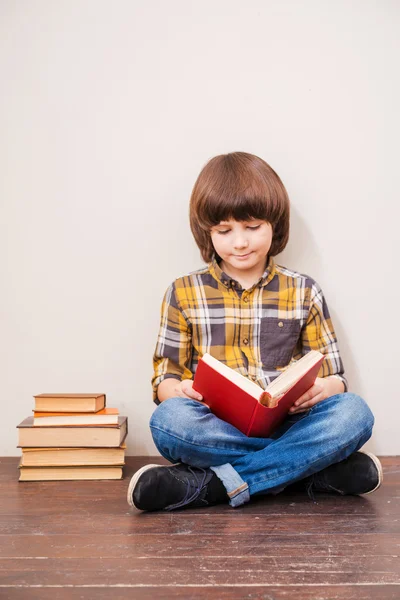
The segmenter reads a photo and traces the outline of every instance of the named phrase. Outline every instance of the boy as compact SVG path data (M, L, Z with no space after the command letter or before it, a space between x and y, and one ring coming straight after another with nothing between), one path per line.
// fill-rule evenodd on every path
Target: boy
M146 465L133 476L128 488L128 503L142 510L171 510L183 507L203 507L225 502L235 507L249 501L252 495L277 493L295 482L308 490L350 494L365 494L376 490L382 482L382 468L376 456L358 451L371 436L374 418L366 403L357 395L349 393L335 334L322 291L313 279L275 264L273 257L286 247L289 231L289 200L281 179L266 162L251 154L237 152L212 158L202 170L194 186L190 203L190 221L192 232L207 266L176 280L168 289L163 300L160 331L154 357L153 391L157 407L150 422L153 439L161 455L175 466ZM207 352L265 388L282 370L311 349L319 350L326 356L315 384L297 401L284 422L270 438L250 438L212 414L192 385L199 358Z

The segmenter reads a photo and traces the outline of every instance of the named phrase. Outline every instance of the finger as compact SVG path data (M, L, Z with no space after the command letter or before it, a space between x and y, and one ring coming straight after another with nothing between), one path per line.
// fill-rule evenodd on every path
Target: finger
M174 390L177 397L188 397L188 394L184 388L180 385L178 385Z
M306 408L303 408L302 406L300 407L294 408L292 407L289 412L292 414L296 414L306 412L310 409Z
M313 396L308 392L296 400L293 406L297 407L311 400Z
M315 405L324 399L324 395L321 393L319 394L318 394L308 401L302 404L301 407L302 408L308 409Z
M317 395L322 392L321 391L321 387L317 385L314 385L306 392L299 398L298 398L294 404L294 406L298 406L310 401L311 400Z
M187 387L183 386L182 389L185 395L190 398L193 399L201 401L203 398L201 394L195 391L192 387L188 386Z
M307 410L323 399L323 394L321 393L316 395L310 399L302 402L301 404L297 405L297 402L293 405L289 411L291 413L295 413L299 411L299 409Z
M203 399L203 398L200 394L196 393L194 393L196 394L192 396L193 398L194 399L200 401L204 400ZM193 395L193 392L192 393Z

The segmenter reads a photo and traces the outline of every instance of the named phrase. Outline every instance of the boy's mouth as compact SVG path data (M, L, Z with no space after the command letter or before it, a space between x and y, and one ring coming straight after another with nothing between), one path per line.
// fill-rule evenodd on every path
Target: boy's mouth
M248 253L243 255L234 255L236 259L243 260L250 256L253 253L251 252Z

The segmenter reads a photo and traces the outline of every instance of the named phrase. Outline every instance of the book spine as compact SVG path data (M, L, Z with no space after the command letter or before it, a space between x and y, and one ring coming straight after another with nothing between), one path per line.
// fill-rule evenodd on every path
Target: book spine
M261 395L259 399L259 403L264 406L270 408L274 408L277 404L277 400L271 396L268 392L264 391Z
M251 434L254 422L256 418L259 402L256 402L250 419L246 429L245 433L248 437L252 435Z

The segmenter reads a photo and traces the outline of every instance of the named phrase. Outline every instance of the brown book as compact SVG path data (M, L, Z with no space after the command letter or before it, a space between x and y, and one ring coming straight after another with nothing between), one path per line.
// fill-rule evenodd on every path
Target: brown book
M105 408L95 413L84 413L78 412L74 413L56 412L42 412L34 411L34 417L33 426L45 426L62 425L66 426L77 425L117 425L119 412L117 408Z
M85 412L92 413L103 409L106 405L106 394L85 393L77 394L55 394L45 393L45 394L34 395L35 402L35 406L34 410L40 412Z
M117 479L121 479L123 475L122 466L94 466L90 467L86 466L60 467L28 467L20 466L20 472L19 481L40 481L63 480L94 480Z
M127 417L120 416L118 420L118 425L67 426L57 426L47 427L33 426L33 417L28 417L17 426L19 431L19 440L18 447L119 447L124 440L127 434Z
M22 448L21 466L27 467L38 466L100 466L114 466L123 465L126 447L125 442L118 448L40 448Z

